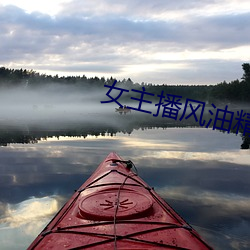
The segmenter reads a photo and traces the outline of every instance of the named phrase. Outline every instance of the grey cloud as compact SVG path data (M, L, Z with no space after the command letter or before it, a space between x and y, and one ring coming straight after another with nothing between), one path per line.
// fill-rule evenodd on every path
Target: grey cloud
M51 70L65 72L90 72L88 71L93 72L100 73L100 72L104 73L108 73L113 74L111 73L119 72L121 67L114 65L111 64L109 65L98 64L80 65L76 63L77 64L63 66L57 65L53 66L52 64L51 68L50 66ZM40 66L40 69L46 69L46 67Z
M246 14L230 15L225 15L208 17L198 18L194 18L191 24L183 25L183 30L186 35L186 41L193 44L202 43L202 48L206 45L213 47L222 48L226 48L245 45L249 45L250 35L250 29L248 24L250 21L250 13L244 13Z
M163 68L160 70L154 70L156 69L148 70L143 73L143 77L142 81L149 83L158 84L209 84L207 85L214 84L225 81L229 82L236 79L240 79L242 75L242 70L241 65L243 61L215 60L211 59L204 60L196 60L174 61L169 61L169 63L175 64L176 68L167 69L169 68ZM181 64L184 62L187 65L184 69ZM139 76L133 75L132 78L133 79Z
M146 1L142 7L141 1L130 1L126 4L115 3L114 8L110 8L114 2L109 0L97 6L97 11L106 10L102 12L96 13L92 6L97 2L88 2L84 5L79 1L73 1L65 5L65 10L54 17L37 12L29 14L23 10L14 6L0 6L0 42L1 64L23 61L36 64L36 69L52 69L66 71L109 72L122 73L123 69L127 65L154 63L160 64L162 62L144 57L143 53L178 52L185 50L196 51L203 49L214 50L232 48L249 44L250 36L249 24L250 20L250 13L234 15L200 16L195 16L187 21L179 20L158 20L154 18L147 18L151 15L181 8L191 9L211 3L207 1L202 3L195 0L190 2L182 1L175 3L171 1ZM157 80L161 75L165 79L176 78L177 73L184 82L202 79L199 72L208 72L209 59L202 61L181 61L197 69L197 74L189 68L183 69L154 72L154 76L149 72L145 72L143 81L150 81L154 82L153 77ZM213 83L224 80L221 75L226 71L211 68L213 75ZM227 69L231 63L222 60L222 63L218 59L217 64L229 65L224 69ZM136 12L144 14L145 19L136 18ZM71 15L74 7L80 14ZM57 61L52 60L54 56L58 56ZM233 62L233 64L241 64L241 62ZM225 80L233 80L234 78Z
M200 7L204 7L204 5L211 4L219 1L212 1L206 0L202 1L194 0L189 1L183 0L174 1L168 0L154 0L156 1L147 0L143 1L139 0L127 0L125 4L125 2L119 2L112 0L106 0L101 2L96 0L84 1L75 0L69 2L65 4L65 9L61 12L65 15L73 15L97 16L101 16L111 14L114 16L121 16L144 17L144 18L152 16L152 14L160 14L165 13L171 11L179 11L191 9L197 9Z
M17 32L16 36L25 34L24 41L27 41L28 45L39 44L40 41L41 46L55 45L53 41L54 36L62 36L62 40L66 38L69 42L74 44L75 36L77 42L84 41L91 43L106 41L111 45L124 42L132 43L137 40L143 43L161 41L167 43L174 43L178 44L182 47L187 47L191 48L196 46L203 47L211 46L228 47L237 46L247 44L250 38L249 31L250 13L238 15L232 15L212 17L197 17L186 23L178 21L174 22L160 21L162 20L154 21L137 21L129 18L108 16L91 18L57 16L55 19L47 15L43 15L39 13L34 13L28 14L23 12L18 8L8 6L1 9L1 14L4 21L1 26L2 30L7 31L13 29ZM19 37L17 47L20 42L20 37ZM6 13L13 13L9 15Z

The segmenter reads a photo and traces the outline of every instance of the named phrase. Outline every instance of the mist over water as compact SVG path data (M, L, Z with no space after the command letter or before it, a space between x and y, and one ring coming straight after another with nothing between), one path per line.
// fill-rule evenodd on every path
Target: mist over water
M106 95L108 88L89 89L68 85L58 84L54 84L33 88L25 86L17 88L4 88L0 89L0 123L8 123L17 124L20 122L33 123L50 121L48 122L66 121L88 121L95 120L93 115L97 115L99 121L108 122L109 118L107 115L114 114L116 108L118 108L118 104L114 102L108 103L101 103L101 101L111 100ZM157 104L157 100L153 100L151 105L143 102L140 109L153 112L147 115L149 119L153 117L152 115L157 113L158 106ZM139 101L129 99L125 101L119 99L119 102L123 105L130 106L137 109L139 105ZM185 98L182 102L179 113L183 112L185 104ZM120 93L113 89L111 94L114 98ZM136 114L147 114L139 111L131 110ZM158 114L161 116L163 107ZM209 105L205 107L209 110ZM198 106L195 103L193 107ZM132 93L129 97L133 97Z
M12 124L17 124L21 122L33 123L47 121L53 122L66 120L75 120L84 121L85 119L90 120L92 114L98 114L101 116L114 110L114 106L108 104L104 105L99 102L105 98L105 92L91 90L87 91L79 88L75 88L71 86L58 85L54 85L32 89L26 88L22 88L2 89L0 92L0 121L6 123L12 122Z

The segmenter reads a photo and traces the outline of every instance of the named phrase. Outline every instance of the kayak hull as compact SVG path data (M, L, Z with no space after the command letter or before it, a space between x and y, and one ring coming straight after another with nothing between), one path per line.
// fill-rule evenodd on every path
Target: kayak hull
M129 161L125 161L115 153L110 153L91 176L76 192L32 243L28 249L107 249L198 249L212 249L189 224L174 211L172 207L168 204L145 182L132 170L133 164Z

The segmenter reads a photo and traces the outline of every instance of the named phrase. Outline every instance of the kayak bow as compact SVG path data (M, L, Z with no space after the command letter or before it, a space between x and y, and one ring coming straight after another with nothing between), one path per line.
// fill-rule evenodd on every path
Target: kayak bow
M169 249L212 249L189 224L174 211L172 207L168 204L131 169L135 166L131 161L125 161L115 153L110 153L91 176L74 194L71 198L37 237L28 249L106 249Z

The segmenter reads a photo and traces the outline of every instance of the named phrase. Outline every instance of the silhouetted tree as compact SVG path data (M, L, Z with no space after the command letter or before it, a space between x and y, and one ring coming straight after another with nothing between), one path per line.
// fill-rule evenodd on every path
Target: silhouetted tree
M250 64L248 63L244 63L243 65L242 63L242 67L244 72L242 79L246 82L250 82Z

